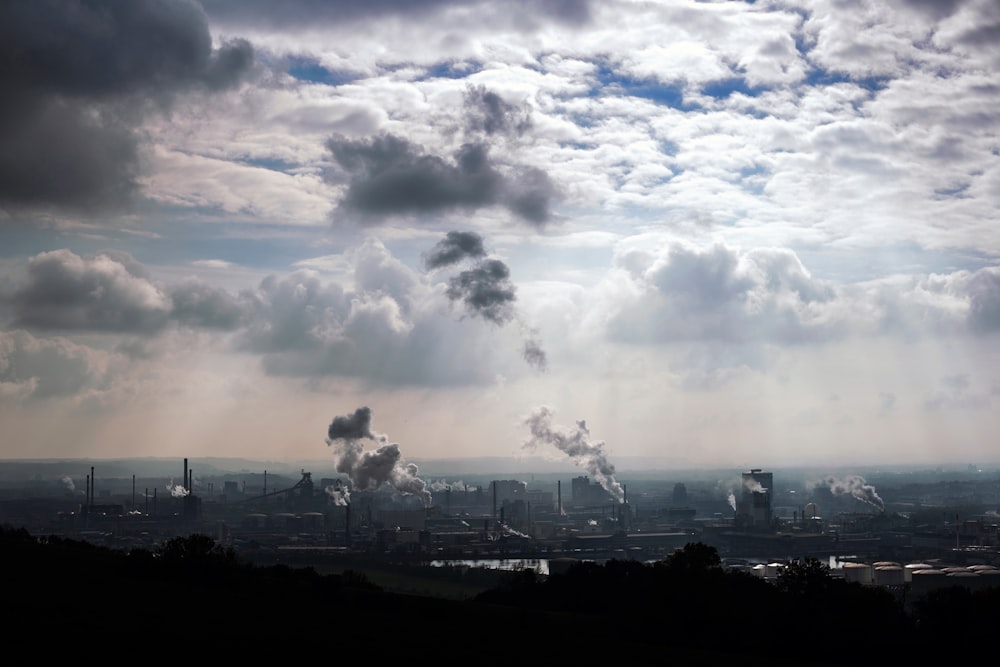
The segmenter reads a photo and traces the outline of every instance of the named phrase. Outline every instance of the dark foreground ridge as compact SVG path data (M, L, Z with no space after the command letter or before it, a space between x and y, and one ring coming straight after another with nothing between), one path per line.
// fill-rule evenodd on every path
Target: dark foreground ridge
M403 658L430 660L448 656L467 664L539 664L537 660L619 660L683 660L689 664L723 664L734 659L766 659L769 665L873 664L883 659L900 662L986 642L1000 619L1000 590L941 589L913 601L887 591L832 577L825 565L810 559L786 567L776 583L723 568L715 548L694 542L660 562L644 563L637 561L580 562L546 578L530 570L508 574L497 586L463 601L385 592L356 570L323 575L310 568L250 565L202 534L173 538L155 550L120 551L60 537L33 537L25 529L0 528L0 551L3 555L9 649L28 649L48 658L98 653L104 661L162 656L255 660L312 650L361 664Z

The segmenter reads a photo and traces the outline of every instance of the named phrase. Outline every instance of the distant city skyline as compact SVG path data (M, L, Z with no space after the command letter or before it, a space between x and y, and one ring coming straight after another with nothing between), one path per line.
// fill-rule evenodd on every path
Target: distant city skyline
M6 3L0 10L0 66L6 85L0 135L0 458L189 457L391 462L385 472L417 478L408 461L491 457L512 461L537 456L605 473L641 457L688 469L808 466L841 470L895 464L1000 463L993 438L1000 429L1000 85L1000 5L990 0L664 2L317 2L139 1ZM338 440L330 424L365 407L371 432Z

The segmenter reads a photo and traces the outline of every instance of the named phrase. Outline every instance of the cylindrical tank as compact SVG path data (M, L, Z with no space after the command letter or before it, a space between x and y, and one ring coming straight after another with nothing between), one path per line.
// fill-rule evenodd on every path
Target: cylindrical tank
M912 582L913 573L920 570L933 569L932 565L925 563L907 563L904 567L904 580L907 584Z
M873 582L872 567L864 563L852 563L843 564L842 570L845 581L863 584L867 585Z
M922 569L917 569L912 571L911 589L916 598L929 591L944 587L953 584L948 579L947 573L940 569L934 568L926 568Z
M898 565L885 565L874 568L874 584L882 586L900 586L904 584L904 579L903 568Z
M776 578L784 564L780 563L767 563L765 571L764 578Z

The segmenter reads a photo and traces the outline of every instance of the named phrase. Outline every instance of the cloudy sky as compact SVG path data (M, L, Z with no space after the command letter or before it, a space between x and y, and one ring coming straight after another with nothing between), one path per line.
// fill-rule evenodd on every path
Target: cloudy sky
M995 437L1000 428L1000 7L994 0L759 0L755 2L517 0L206 2L38 2L0 4L0 419L3 457L246 456L270 460L323 459L332 420L369 407L372 444L393 442L404 459L546 454L538 433L599 448L611 460L650 456L677 466L776 467L789 464L985 463L997 460Z

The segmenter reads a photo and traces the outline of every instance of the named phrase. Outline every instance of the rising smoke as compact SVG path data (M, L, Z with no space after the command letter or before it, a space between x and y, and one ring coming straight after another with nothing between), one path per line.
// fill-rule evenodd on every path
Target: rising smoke
M172 478L166 485L166 489L172 497L183 497L189 495L189 491L184 486L179 484L175 485Z
M575 430L552 426L552 412L547 406L540 406L534 410L525 421L531 432L531 439L524 443L523 447L532 450L543 445L552 445L570 457L577 466L583 468L598 483L619 502L624 502L624 489L615 477L615 468L607 459L604 441L591 441L585 421L577 421Z
M536 370L543 371L547 369L547 356L537 336L537 332L529 328L521 319L515 308L516 298L516 289L510 278L510 268L501 260L488 257L482 236L474 232L451 231L424 255L424 264L427 271L464 263L469 267L449 278L445 293L450 301L463 303L468 313L482 318L500 327L516 319L520 325L524 339L522 358Z
M487 256L482 236L473 232L449 231L444 239L438 242L424 257L424 265L429 270L440 268L459 263L467 259L476 260Z
M399 444L389 443L387 435L375 433L371 428L372 412L368 406L357 408L351 415L334 417L328 429L326 444L334 448L336 460L336 470L348 476L353 488L363 490L376 490L387 484L401 494L417 496L427 508L431 505L431 496L426 484L418 475L418 468L415 464L402 462ZM332 492L328 488L327 493L337 501L337 492L343 505L349 503L349 493L347 489ZM362 439L384 443L375 450L365 451Z
M877 493L873 485L867 483L864 478L859 475L850 475L844 478L839 478L831 475L826 477L821 483L826 485L834 495L844 495L848 494L874 507L880 511L884 511L885 507L882 499Z

